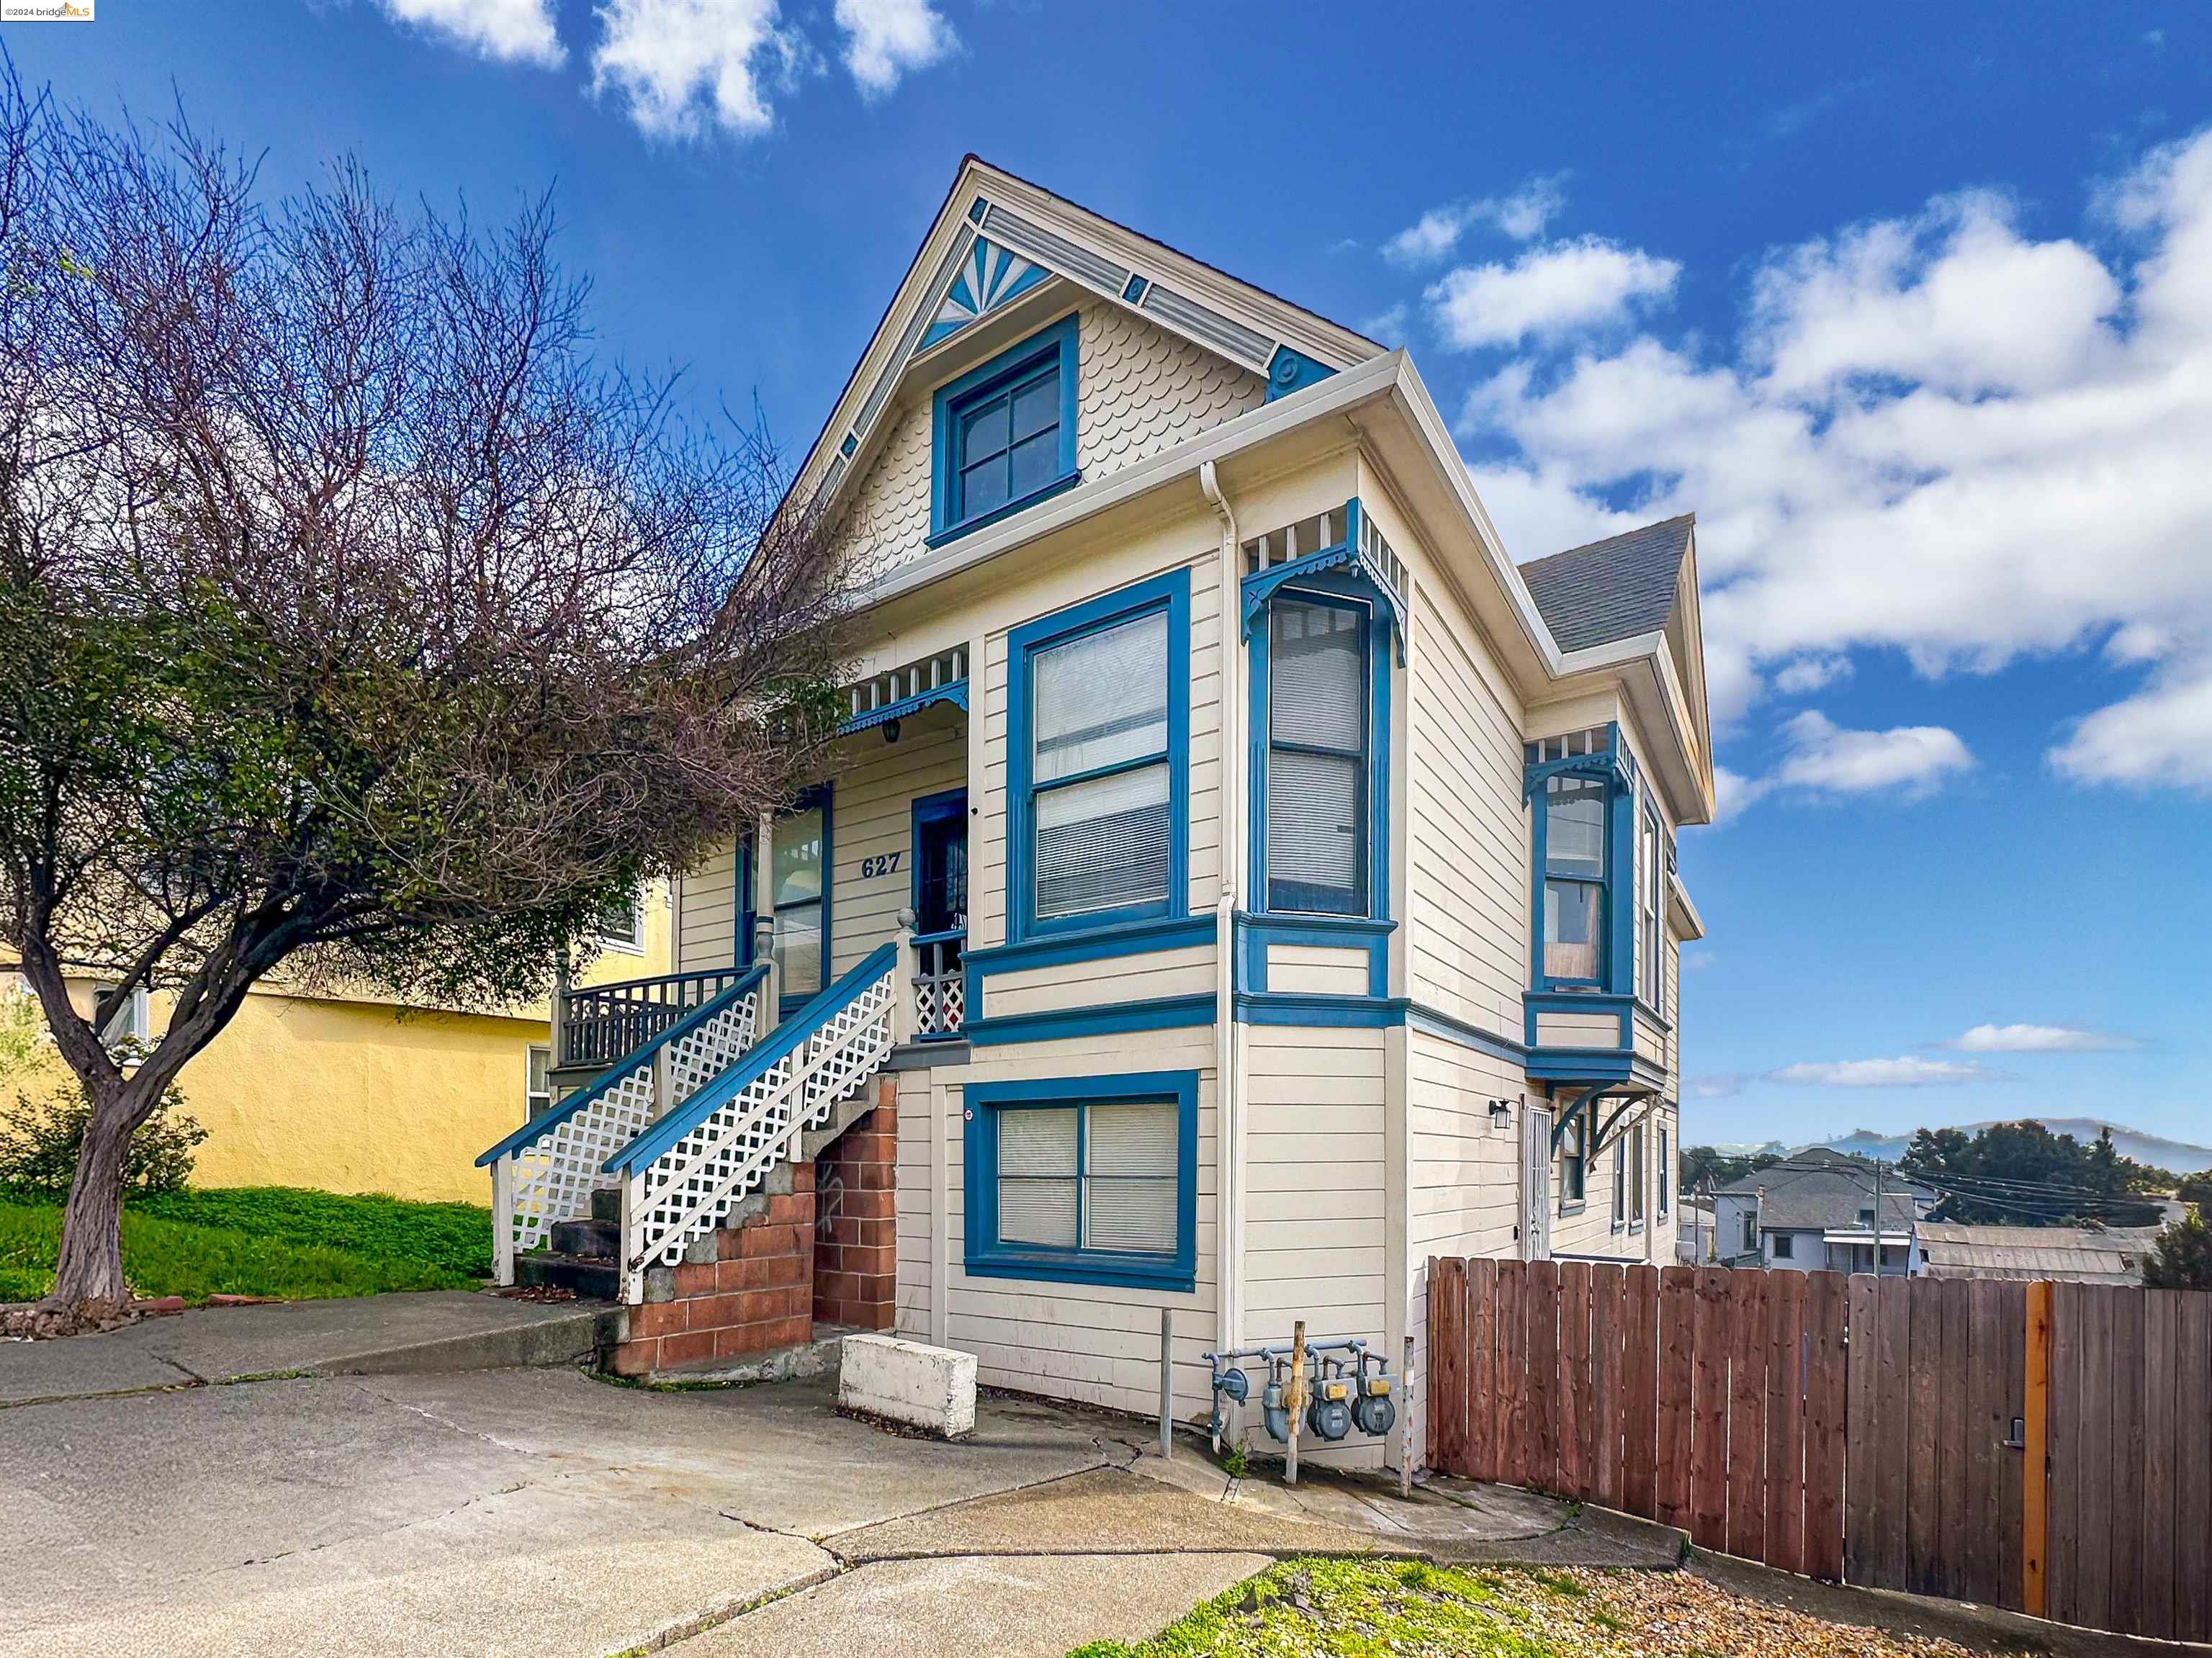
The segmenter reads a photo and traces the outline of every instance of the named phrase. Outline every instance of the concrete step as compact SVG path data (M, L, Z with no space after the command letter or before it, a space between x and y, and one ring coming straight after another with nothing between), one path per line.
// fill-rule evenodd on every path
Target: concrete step
M593 1221L619 1226L622 1193L617 1188L594 1189L591 1198L591 1214Z
M619 1292L619 1272L612 1257L599 1258L558 1254L525 1254L515 1258L516 1283L526 1287L570 1290L580 1297L613 1302Z
M817 1324L811 1341L757 1353L657 1370L639 1379L651 1385L704 1387L826 1376L834 1383L837 1378L843 1336L854 1333L844 1326Z
M556 1222L550 1230L550 1245L555 1254L583 1257L612 1259L619 1248L619 1222L595 1218L590 1221L576 1220Z

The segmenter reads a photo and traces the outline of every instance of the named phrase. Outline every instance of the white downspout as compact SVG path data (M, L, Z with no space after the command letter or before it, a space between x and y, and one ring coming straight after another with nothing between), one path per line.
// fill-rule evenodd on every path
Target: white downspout
M1222 702L1219 721L1221 762L1218 793L1220 878L1216 920L1217 1143L1220 1149L1217 1207L1217 1342L1224 1351L1242 1345L1243 1328L1243 1194L1245 1151L1244 1121L1234 1016L1234 927L1245 862L1242 808L1245 772L1242 723L1246 695L1246 663L1240 628L1241 542L1233 510L1218 483L1214 462L1200 462L1197 481L1222 524L1219 591Z

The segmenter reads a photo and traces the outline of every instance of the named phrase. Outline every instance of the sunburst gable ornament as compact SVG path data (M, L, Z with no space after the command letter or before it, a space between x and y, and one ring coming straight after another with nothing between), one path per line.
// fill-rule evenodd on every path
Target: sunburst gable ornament
M920 345L927 350L974 321L1040 284L1050 272L1008 249L978 236L964 258Z

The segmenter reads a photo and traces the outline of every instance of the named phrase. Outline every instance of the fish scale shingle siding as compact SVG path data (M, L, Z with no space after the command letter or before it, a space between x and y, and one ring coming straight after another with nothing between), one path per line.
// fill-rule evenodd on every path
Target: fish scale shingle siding
M1101 300L1082 309L1079 328L1077 464L1085 480L1103 477L1261 404L1267 390L1264 380L1119 307ZM922 395L893 417L895 423L853 498L844 521L868 550L863 560L868 573L876 575L927 555L930 531L933 407L930 398Z

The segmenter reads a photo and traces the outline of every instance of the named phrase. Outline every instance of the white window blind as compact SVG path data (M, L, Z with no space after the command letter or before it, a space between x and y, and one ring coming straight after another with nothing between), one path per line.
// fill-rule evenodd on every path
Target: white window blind
M1055 1107L1008 1107L997 1111L999 1240L1002 1242L1056 1248L1173 1254L1178 1244L1180 1109L1173 1102L1113 1102Z
M1277 599L1270 611L1269 749L1267 778L1267 859L1270 908L1352 914L1364 909L1364 829L1367 731L1365 631L1362 615L1342 606Z
M1076 1248L1079 1237L1079 1109L1073 1107L1062 1108L1024 1108L998 1112L999 1172L999 1232L1001 1242L1067 1248Z
M1036 653L1031 659L1031 771L1036 913L1041 919L1162 902L1169 897L1170 776L1168 758L1168 626L1166 614L1156 612Z
M1172 1102L1098 1104L1089 1108L1084 1235L1086 1248L1170 1254L1176 1250L1179 1113Z

